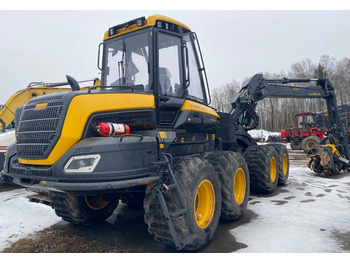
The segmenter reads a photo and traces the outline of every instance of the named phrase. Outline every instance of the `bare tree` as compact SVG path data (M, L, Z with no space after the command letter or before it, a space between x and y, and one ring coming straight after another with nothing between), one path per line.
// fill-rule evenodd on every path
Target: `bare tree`
M238 81L234 80L232 82L218 88L215 88L212 93L212 106L216 108L219 111L224 112L228 112L232 109L231 103L237 94L240 88L240 84Z

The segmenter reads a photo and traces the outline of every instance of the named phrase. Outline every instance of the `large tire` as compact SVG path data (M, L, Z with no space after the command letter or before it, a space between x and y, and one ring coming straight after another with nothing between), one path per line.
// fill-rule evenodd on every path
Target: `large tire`
M277 159L278 159L276 150L272 147L260 146L251 146L245 151L244 156L246 162L248 166L250 178L250 187L252 192L259 193L268 194L273 192L276 188L278 183L277 168Z
M276 150L278 157L278 162L277 160L278 168L278 185L283 185L287 182L289 175L289 156L287 148L284 145L280 144L269 144L265 146L270 146L274 148Z
M184 250L197 250L206 246L213 237L217 228L219 222L221 209L221 188L219 179L213 167L208 161L193 157L174 160L173 171L178 183L180 189L183 195L190 222L194 229L193 235L189 238L189 231L183 216L172 219L174 226L179 238L183 240L187 238L191 240L185 243ZM156 193L150 184L146 189L146 195L144 203L145 214L144 218L148 226L149 233L154 236L155 240L159 241L172 248L176 247L171 235L167 222L164 216ZM178 212L179 206L175 198L170 195L166 194L165 199L170 212Z
M300 141L297 141L293 140L290 142L290 146L292 150L301 150L301 148Z
M315 145L320 143L320 139L318 137L314 136L311 136L304 138L301 143L301 147L304 152L306 153L310 150L313 149L313 148Z
M211 152L204 155L204 159L207 159L214 167L219 177L221 184L222 203L221 216L222 218L230 220L236 220L241 217L246 209L249 198L250 182L248 167L242 155L236 152L224 151L220 151L218 152Z
M118 204L119 200L116 196L111 196L107 198L103 198L98 196L76 196L72 194L66 193L51 193L51 207L56 211L54 212L64 220L74 224L86 226L96 225L101 223L105 221L108 217L112 215Z

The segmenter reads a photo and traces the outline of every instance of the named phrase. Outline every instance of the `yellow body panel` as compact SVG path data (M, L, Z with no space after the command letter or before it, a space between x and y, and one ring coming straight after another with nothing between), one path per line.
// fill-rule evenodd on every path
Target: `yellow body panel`
M39 165L52 165L66 152L80 140L89 117L93 114L99 112L136 109L155 109L154 95L139 94L131 93L133 94L107 93L102 94L83 94L74 97L70 103L62 130L60 138L51 153L47 159L35 160L18 158L18 162L22 164Z
M192 111L200 113L204 113L215 117L220 118L216 111L215 111L211 108L199 103L193 101L187 100L186 99L181 109L183 111ZM216 118L215 120L217 120Z
M157 20L159 20L175 24L187 29L187 30L191 31L189 27L182 23L178 21L168 17L160 15L152 15L154 16L150 16L144 21L144 25L139 27L135 24L131 25L132 26L122 28L118 30L117 34L113 35L114 36L109 36L109 31L107 30L104 35L104 41L110 39L114 38L118 36L145 28L153 26L155 26Z

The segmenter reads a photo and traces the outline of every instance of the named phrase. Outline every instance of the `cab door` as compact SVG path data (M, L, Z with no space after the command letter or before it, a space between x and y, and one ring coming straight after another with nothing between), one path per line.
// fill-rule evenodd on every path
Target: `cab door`
M167 126L172 127L184 102L185 95L184 92L184 76L183 49L182 40L180 36L166 33L167 32L157 31L157 60L156 64L158 65L155 74L156 95L158 104L158 124L162 126Z

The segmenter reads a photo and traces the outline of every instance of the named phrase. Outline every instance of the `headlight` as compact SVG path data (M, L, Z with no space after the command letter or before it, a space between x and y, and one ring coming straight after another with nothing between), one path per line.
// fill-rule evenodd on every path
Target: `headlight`
M100 155L96 154L95 155L91 155L77 156L71 157L65 166L64 171L68 173L83 173L81 172L88 173L93 172L99 161L101 157Z

